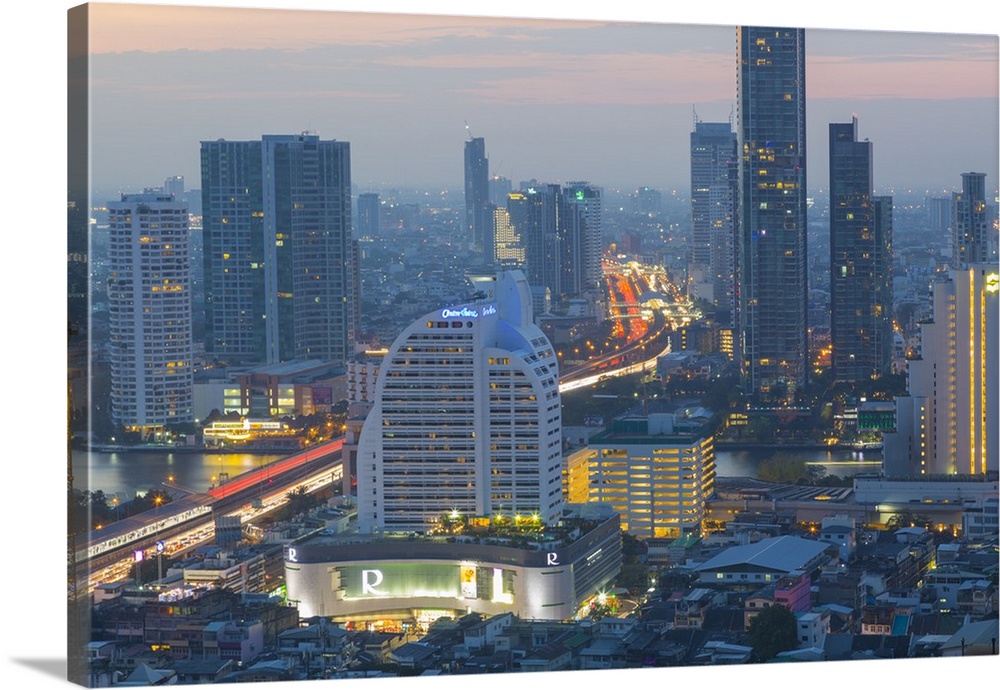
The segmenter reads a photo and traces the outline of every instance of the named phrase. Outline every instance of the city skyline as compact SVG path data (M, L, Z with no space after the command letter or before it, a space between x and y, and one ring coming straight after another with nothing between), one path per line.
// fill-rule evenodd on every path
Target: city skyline
M285 11L200 7L163 7L97 4L90 49L93 104L93 189L123 192L176 173L195 180L198 140L254 138L273 133L308 131L353 144L354 183L359 190L383 186L461 189L463 178L461 147L469 136L486 138L491 175L551 182L585 179L609 189L649 187L683 192L688 188L686 148L695 117L714 122L736 116L735 25L660 24L627 21L561 20ZM812 141L810 191L827 188L826 125L859 116L866 124L866 135L881 143L877 178L884 186L947 192L960 172L986 172L989 189L997 186L997 36L808 29L808 141ZM921 141L937 141L934 171L927 170ZM144 148L145 156L120 157L121 148ZM211 27L222 21L240 30L219 32ZM143 27L141 44L129 27Z
M30 106L11 109L21 136L14 137L16 167L11 166L8 178L25 201L15 206L15 226L26 230L13 233L12 256L26 256L7 275L7 293L22 295L20 283L33 267L49 268L59 247L42 239L42 229L66 222L62 205L53 201L48 182L59 175L65 160L65 14L73 4L39 3L28 6L28 21L11 16L10 27L19 27L5 44L9 64L17 66L8 73L10 92L41 99ZM967 12L914 12L912 4L899 19L885 18L892 10L858 2L839 3L838 17L817 17L815 8L729 2L658 7L626 1L599 8L575 3L566 7L538 7L537 3L506 2L497 12L525 15L542 12L560 16L607 16L613 20L714 22L722 19L736 24L761 15L758 24L772 24L787 16L790 24L811 26L842 22L855 28L900 29L908 31L991 31L995 57L997 20L987 3L975 1ZM64 383L49 380L51 357L60 358L65 298L60 267L55 280L41 279L41 298L25 296L7 301L11 323L40 324L38 354L16 370L15 384L25 395L26 409L42 411L52 406L51 391ZM36 687L64 687L65 650L59 635L33 635L65 615L60 597L17 597L12 613L28 634L15 636L3 676ZM36 491L18 491L5 514L9 522L23 519L30 509L41 547L34 549L33 581L40 592L58 592L65 586L64 545L50 542L48 535L62 535L66 523L60 510L48 513L35 510ZM984 170L989 193L996 189L996 66L983 82L992 90L977 111L951 122L957 131L984 115L993 121L980 148L994 163L980 167L973 162L941 171L941 189L960 190L960 172ZM30 447L33 484L42 487L63 486L65 442L58 434L36 433L39 443ZM468 5L441 2L412 4L371 0L367 3L328 0L298 1L294 7L376 11L470 12ZM500 150L501 140L471 117L458 113L447 129L454 142L439 154L455 172L453 186L460 187L461 159L458 150L464 140L463 120L468 119L477 136L485 136L491 151L513 162L514 155ZM785 664L745 669L713 668L712 676L722 682L740 680L754 685L778 680L802 680L802 665ZM809 681L823 689L849 682L886 682L895 665L837 664L838 674L815 674ZM133 192L173 174L186 174L190 185L197 179L197 144L204 136L198 133L180 153L192 162L189 170L172 170L150 157L150 171L128 177ZM882 118L880 133L875 133L873 114L860 109L866 135L878 144L880 162L875 174L880 184L893 182L881 167L881 156L915 126L894 132L892 117ZM817 109L810 110L810 141L812 150L825 149L825 129L830 122L849 121L853 111L837 111L819 120ZM686 110L675 145L678 166L684 168L691 106L677 106ZM961 662L972 678L996 670L996 658L979 657ZM953 664L935 662L922 666L926 680L940 682L953 677ZM677 668L669 670L669 679L681 683L704 677L704 669ZM302 129L296 122L294 127L257 127L241 133L248 137ZM565 179L589 179L596 184L609 184L606 179L576 169L565 172ZM323 137L351 141L351 135L312 123ZM707 121L725 119L730 111L703 109L698 114ZM506 174L543 175L525 162ZM812 183L825 175L826 166L812 156L816 170L809 178ZM456 688L464 679L441 677L435 682ZM609 670L606 677L623 679L635 672ZM483 680L491 689L510 677L501 676ZM98 203L117 199L117 189L109 196L94 197ZM10 573L6 581L13 586L23 573ZM539 686L545 676L530 678L529 687ZM138 152L126 147L115 150L123 156ZM166 132L149 127L154 138ZM238 139L236 132L226 132L227 138ZM33 423L32 431L41 431L40 423ZM240 5L257 4L254 0L244 0ZM367 681L341 681L356 685Z

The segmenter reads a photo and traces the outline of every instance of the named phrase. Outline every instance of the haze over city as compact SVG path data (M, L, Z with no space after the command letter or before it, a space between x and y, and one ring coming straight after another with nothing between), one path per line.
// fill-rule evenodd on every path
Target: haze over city
M486 138L492 176L553 181L588 179L611 189L643 186L683 191L689 186L688 139L695 116L707 122L736 118L734 27L685 24L315 12L278 12L233 8L97 5L91 45L93 188L106 195L155 184L167 174L199 179L198 141L223 138L237 141L271 133L308 131L352 143L353 182L358 187L459 187L462 175L461 144L469 135ZM961 171L986 171L990 188L996 187L997 154L997 36L810 29L807 33L809 190L826 187L826 124L858 117L860 136L878 142L877 178L881 187L933 191L953 190ZM929 149L934 153L934 167L926 165Z

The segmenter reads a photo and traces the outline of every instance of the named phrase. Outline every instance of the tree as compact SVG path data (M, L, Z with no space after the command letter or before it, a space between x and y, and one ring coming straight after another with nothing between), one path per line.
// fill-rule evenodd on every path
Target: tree
M755 416L750 419L747 426L747 432L759 442L765 443L773 441L776 429L776 424L774 418L763 416Z
M761 463L757 475L759 479L770 482L788 484L796 484L807 475L807 466L804 460L788 453L778 452Z
M768 661L781 652L792 650L798 648L797 621L793 612L786 607L779 605L774 605L764 609L753 618L747 631L748 638L753 649L752 662L761 663Z
M890 516L885 523L886 529L892 531L915 526L929 529L931 525L930 519L926 516L921 514L917 514L904 508L903 510Z

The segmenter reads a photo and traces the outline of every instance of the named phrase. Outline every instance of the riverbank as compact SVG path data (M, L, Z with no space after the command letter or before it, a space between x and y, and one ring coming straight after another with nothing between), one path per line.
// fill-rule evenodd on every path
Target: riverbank
M183 445L143 444L132 446L109 444L92 444L88 445L74 445L75 449L96 453L159 453L182 454L228 454L239 455L243 454L258 455L293 454L303 449L299 446L239 446L217 447L198 445Z

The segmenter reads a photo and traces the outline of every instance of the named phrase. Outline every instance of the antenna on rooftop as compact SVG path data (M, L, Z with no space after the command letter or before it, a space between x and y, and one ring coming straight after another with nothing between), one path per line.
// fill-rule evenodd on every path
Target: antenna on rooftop
M465 127L468 138L471 141L473 138L470 127L467 121L463 121L465 122Z

